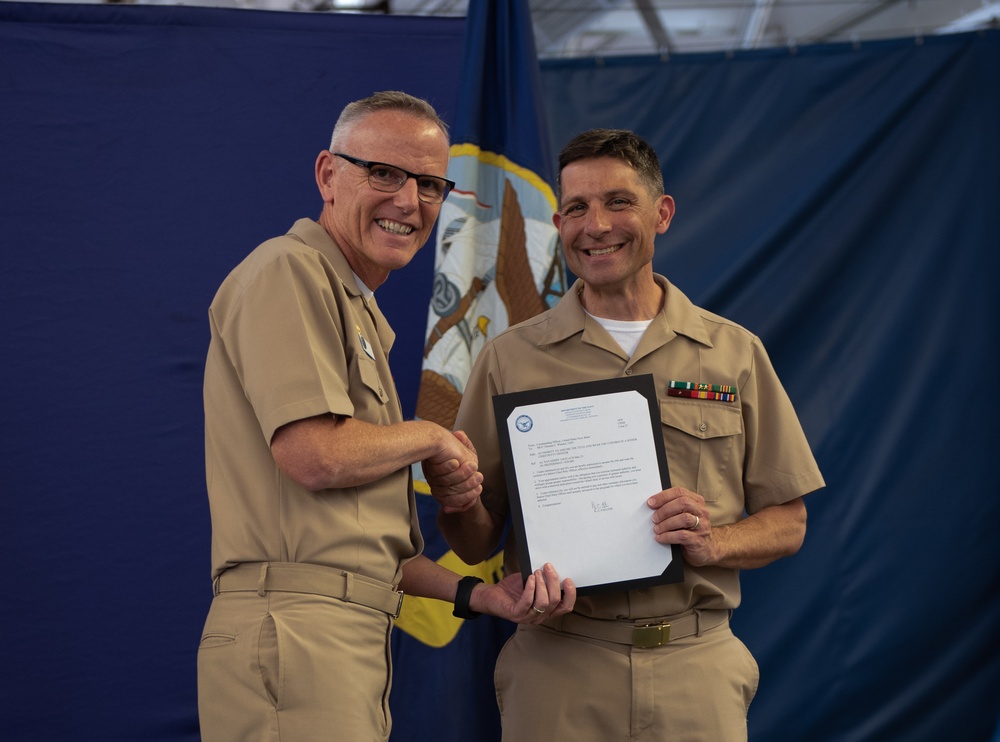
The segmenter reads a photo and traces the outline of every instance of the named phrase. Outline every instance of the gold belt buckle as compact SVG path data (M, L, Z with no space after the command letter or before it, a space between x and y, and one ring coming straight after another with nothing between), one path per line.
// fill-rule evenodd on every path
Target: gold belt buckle
M633 646L637 648L653 648L661 646L670 641L670 623L663 623L661 624L650 624L633 628Z

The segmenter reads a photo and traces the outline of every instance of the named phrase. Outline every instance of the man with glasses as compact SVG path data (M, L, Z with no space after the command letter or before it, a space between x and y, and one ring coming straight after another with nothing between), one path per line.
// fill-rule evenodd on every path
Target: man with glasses
M495 585L455 574L420 555L423 544L417 523L410 465L421 461L450 472L459 490L475 497L482 487L475 452L465 436L427 421L403 421L387 358L394 336L372 295L394 269L405 267L427 239L453 183L446 178L449 144L446 127L428 103L401 92L383 92L347 105L337 121L329 150L319 153L314 172L324 204L318 221L299 219L286 235L262 243L224 281L210 307L211 337L204 384L207 480L212 522L212 571L215 595L200 644L198 661L201 732L204 742L223 740L386 740L389 734L390 634L403 591L455 603L455 615L468 619L486 611L521 623L571 609L575 590L552 570L539 571L523 584L516 574Z

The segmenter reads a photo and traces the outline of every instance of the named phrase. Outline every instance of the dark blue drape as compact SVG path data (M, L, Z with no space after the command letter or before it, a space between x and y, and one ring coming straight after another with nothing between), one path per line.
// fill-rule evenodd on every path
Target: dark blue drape
M999 405L993 390L998 371L1000 230L1000 33L747 53L543 63L544 92L556 149L579 130L599 126L632 128L655 145L678 213L658 245L655 266L698 302L760 334L798 410L829 485L809 499L809 534L799 556L743 575L744 602L733 624L760 661L763 682L750 714L752 740L988 740L996 724L1000 699L1000 541L993 532L1000 517L1000 494L994 476Z
M207 497L205 492L201 384L208 339L207 308L221 280L259 241L283 232L300 216L318 216L321 203L312 173L317 152L328 146L334 120L345 103L380 89L397 88L428 98L448 120L454 118L464 20L283 13L158 7L30 5L0 3L0 348L0 437L0 542L7 598L0 602L3 668L9 673L0 704L4 740L197 740L195 653L211 596ZM378 294L381 308L399 330L394 356L416 365L416 374L395 373L412 415L433 265L433 248L422 251L407 272L391 278Z
M659 248L658 268L701 303L760 333L799 410L830 486L810 500L810 533L800 555L744 576L745 598L734 625L759 658L764 680L750 716L753 740L988 740L997 722L1000 679L1000 548L991 526L1000 519L1000 496L991 474L996 443L997 295L1000 97L1000 34L990 33L899 42L704 56L544 64L541 75L555 152L577 130L598 124L634 128L657 146L679 212ZM196 740L195 651L208 602L209 527L202 458L201 375L207 339L206 308L223 275L257 243L320 209L311 167L343 102L391 86L426 97L455 121L463 20L315 15L182 8L0 4L0 422L0 552L7 577L1 611L4 739ZM405 410L414 406L434 255L425 249L411 267L389 279L378 300L400 336L392 359ZM425 716L430 740L455 699L446 696ZM441 674L432 666L396 670Z

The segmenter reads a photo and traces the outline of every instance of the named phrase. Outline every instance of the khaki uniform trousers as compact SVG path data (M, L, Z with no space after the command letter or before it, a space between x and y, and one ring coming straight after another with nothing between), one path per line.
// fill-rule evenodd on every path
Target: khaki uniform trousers
M219 594L213 599L198 653L199 715L203 742L298 742L322 740L333 742L383 742L388 739L391 723L388 704L391 676L389 637L392 622L388 614L372 608L324 596L282 592L235 592Z
M727 621L698 635L682 637L656 648L642 648L569 634L543 626L521 625L504 647L498 659L495 680L505 742L538 742L556 740L589 742L744 742L747 738L746 714L758 686L758 665L744 644L732 634Z

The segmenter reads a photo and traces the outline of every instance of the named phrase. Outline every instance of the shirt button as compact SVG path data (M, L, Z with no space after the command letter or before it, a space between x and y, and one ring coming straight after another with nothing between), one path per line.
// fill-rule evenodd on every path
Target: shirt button
M706 431L708 426L704 423L702 423L699 428L699 429L701 432L705 432Z
M632 368L629 368L625 369L625 374L628 375L632 375L633 371L633 369Z

